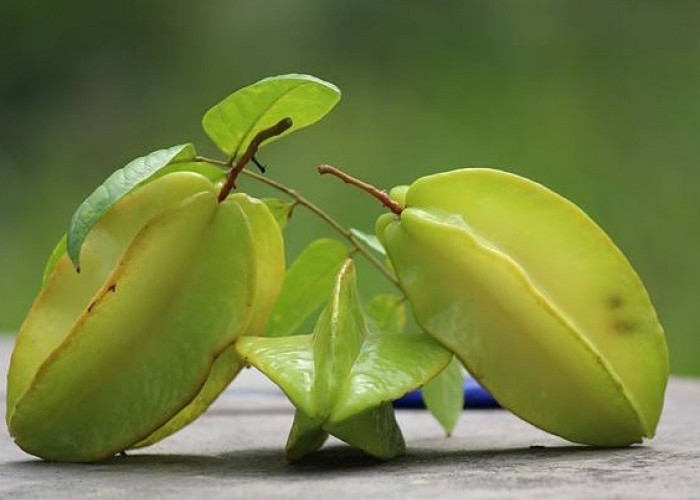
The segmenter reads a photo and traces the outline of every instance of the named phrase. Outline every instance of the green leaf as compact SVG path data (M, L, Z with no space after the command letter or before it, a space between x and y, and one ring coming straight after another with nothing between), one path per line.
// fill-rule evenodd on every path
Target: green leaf
M405 299L396 295L386 294L382 294L374 296L368 305L367 315L369 319L373 321L377 328L382 331L388 333L402 333L406 325L406 312Z
M343 262L349 255L349 249L341 242L331 239L319 239L309 244L288 269L279 295L270 315L264 336L277 337L293 335L307 318L325 303L329 296L337 273Z
M295 461L318 448L329 433L377 458L388 459L404 452L404 443L389 402L420 386L438 374L449 364L452 354L424 333L406 334L382 331L377 327L383 314L372 321L365 317L357 291L353 261L349 259L342 265L333 285L330 301L320 315L312 334L278 338L242 337L236 344L239 354L266 375L284 391L298 410L287 445L287 458ZM375 303L391 302L383 297ZM378 311L386 311L386 307L377 307Z
M111 206L129 192L169 164L177 162L189 162L195 158L195 150L193 144L182 144L167 149L159 150L134 160L112 174L91 194L84 200L73 215L67 235L67 252L75 267L79 270L79 256L83 242L94 225L104 216Z
M270 211L277 222L281 229L283 229L290 218L294 204L293 202L286 201L276 198L263 198L262 200L267 206Z
M355 228L351 228L350 231L352 234L364 244L376 252L383 256L387 256L385 250L375 235L364 232Z
M462 412L464 405L464 376L462 368L457 358L453 356L451 362L441 373L426 384L422 389L422 394L426 407L441 425L448 436L451 434Z
M47 261L43 274L41 288L43 289L47 283L57 264L60 259L66 252L66 235L64 234L58 242L52 251Z
M336 105L340 98L340 90L332 84L309 75L289 74L264 79L235 92L208 110L203 117L202 124L205 131L214 143L225 153L230 156L243 151L257 133L272 126L282 119L288 117L292 119L294 126L279 136L264 141L264 145L292 132L313 124L324 116Z

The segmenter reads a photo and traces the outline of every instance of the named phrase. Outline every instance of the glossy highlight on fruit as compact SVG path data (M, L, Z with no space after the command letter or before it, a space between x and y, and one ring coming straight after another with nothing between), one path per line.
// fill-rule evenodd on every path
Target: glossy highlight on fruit
M574 442L603 446L623 446L653 436L660 416L668 374L668 354L663 331L644 286L626 258L599 226L574 204L533 181L496 169L460 169L424 177L391 193L404 208L400 215L383 214L377 222L377 233L422 328L457 355L468 370L493 394L500 404L536 426Z
M29 454L56 461L91 461L105 458L143 442L155 442L198 416L241 367L230 346L239 335L260 332L281 282L284 265L279 227L262 203L239 194L217 203L217 190L211 181L193 172L177 172L164 175L133 190L115 203L90 231L81 249L79 273L65 254L58 259L19 332L8 373L7 424L14 441ZM260 265L270 261L269 269Z

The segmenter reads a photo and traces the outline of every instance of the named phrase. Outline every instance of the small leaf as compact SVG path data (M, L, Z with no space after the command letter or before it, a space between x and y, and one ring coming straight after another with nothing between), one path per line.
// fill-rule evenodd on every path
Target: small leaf
M325 303L330 295L336 275L343 262L349 255L349 249L343 244L336 240L330 239L319 239L308 245L289 268L285 276L281 291L270 315L266 330L265 336L274 337L280 337L294 334L307 318Z
M66 235L64 234L58 242L52 251L47 261L43 274L41 288L43 289L48 281L56 266L61 257L66 253Z
M254 136L262 130L270 127L287 116L293 120L293 126L283 134L265 141L264 145L292 132L313 124L324 116L336 105L340 98L340 90L334 85L309 75L292 74L266 78L235 92L208 110L203 117L202 124L205 131L214 143L228 156L244 151Z
M406 325L406 311L405 300L401 297L389 294L382 294L374 296L368 305L367 314L368 318L373 321L377 328L382 331L388 333L402 333Z
M440 424L448 436L452 433L462 411L464 406L464 376L462 368L457 358L453 356L451 362L441 373L426 384L422 389L422 395L427 408Z
M282 230L290 219L294 203L275 198L263 198L262 200L266 205L279 225Z
M83 242L94 225L102 218L112 205L137 186L147 180L160 170L174 162L187 162L193 160L195 156L195 150L193 144L182 144L167 149L159 150L134 160L122 168L113 173L91 194L84 200L73 215L67 235L67 252L75 267L79 270L79 256Z
M350 231L354 236L367 246L376 252L383 256L387 256L385 250L375 235L363 232L363 231L353 228L351 228Z

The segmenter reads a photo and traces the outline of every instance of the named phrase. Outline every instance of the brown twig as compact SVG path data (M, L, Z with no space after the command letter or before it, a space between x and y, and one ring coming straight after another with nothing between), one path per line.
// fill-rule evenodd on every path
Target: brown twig
M403 209L400 204L395 201L388 195L386 191L378 189L377 187L353 177L338 169L329 165L319 165L316 170L322 175L327 173L339 178L346 183L353 185L361 189L380 201L381 204L397 215L400 215Z
M304 207L317 216L348 241L352 249L360 253L383 275L401 291L402 287L392 272L378 259L346 228L319 207L293 189L268 177L246 169L242 169L241 173L273 188L287 195L293 199L293 203ZM223 168L229 167L226 161L201 156L197 156L194 161L208 163L213 165L217 165Z
M228 173L226 181L219 194L218 199L221 202L227 197L231 190L236 187L235 183L238 176L245 166L253 157L257 151L261 143L273 137L281 135L293 125L292 118L286 117L281 120L274 125L257 133L251 141L242 156L238 157L234 165L235 155L227 163L231 168Z
M292 198L299 205L301 205L320 218L349 242L353 250L360 253L380 272L392 283L401 290L401 285L391 271L379 260L362 244L357 239L351 232L319 207L296 191L272 179L245 169L241 172L247 176L253 178L286 194Z

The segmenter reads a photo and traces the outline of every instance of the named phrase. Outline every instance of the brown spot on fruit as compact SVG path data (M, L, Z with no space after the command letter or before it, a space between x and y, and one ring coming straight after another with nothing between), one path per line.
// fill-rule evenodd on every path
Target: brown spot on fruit
M615 331L622 334L631 332L635 329L634 325L630 322L622 319L614 320L613 327Z
M612 295L608 297L607 301L607 305L609 309L614 310L621 308L623 304L623 298L618 295Z
M103 300L106 294L106 292L115 292L116 290L116 283L112 283L112 284L108 286L109 287L91 302L87 309L88 314L89 313L93 310L95 306Z

